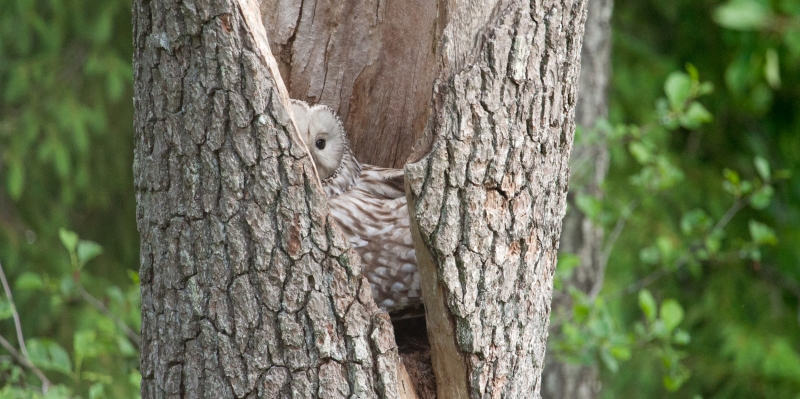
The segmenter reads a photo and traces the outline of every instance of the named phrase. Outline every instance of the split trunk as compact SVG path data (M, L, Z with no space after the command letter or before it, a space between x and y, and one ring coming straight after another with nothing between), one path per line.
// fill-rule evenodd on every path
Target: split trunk
M537 398L544 357L554 270L566 195L585 1L442 1L437 4L346 2L220 0L169 2L138 0L134 1L135 175L141 243L143 398L180 397L242 398L311 397L397 398L403 391L397 380L397 351L389 318L378 310L360 273L360 261L332 220L310 158L295 129L287 108L289 96L327 104L342 112L361 161L400 166L418 143L406 171L417 242L439 398Z

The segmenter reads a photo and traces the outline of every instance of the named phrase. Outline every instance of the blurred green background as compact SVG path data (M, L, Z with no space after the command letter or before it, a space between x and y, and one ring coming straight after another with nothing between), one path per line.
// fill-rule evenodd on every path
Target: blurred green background
M612 162L603 202L585 198L580 207L611 231L625 221L610 254L604 289L595 299L580 296L560 338L552 340L565 360L600 365L604 397L727 398L800 398L800 22L800 0L616 0L613 19L614 39L610 120L578 132L581 140L600 140L610 147ZM12 309L18 310L27 356L52 382L46 397L138 398L138 343L129 330L139 329L138 252L132 172L131 4L128 0L5 0L0 8L0 260L14 300L0 294L0 336L20 352ZM42 382L6 348L0 351L0 398L41 397ZM558 273L564 277L574 265L566 255Z

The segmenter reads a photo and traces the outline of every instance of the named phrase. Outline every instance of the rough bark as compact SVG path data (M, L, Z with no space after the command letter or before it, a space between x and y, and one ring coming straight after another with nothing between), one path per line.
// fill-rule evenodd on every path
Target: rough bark
M427 120L434 79L438 71L435 52L441 33L444 7L441 1L409 0L399 1L361 0L346 1L328 0L262 0L261 7L272 48L278 59L280 69L292 97L306 100L312 103L321 102L337 110L346 127L357 159L364 163L389 167L403 167L414 143L421 135Z
M288 96L269 48L256 3L246 0L185 0L181 2L134 1L135 160L134 165L138 227L141 237L142 333L142 398L231 398L320 397L397 398L396 349L389 319L375 307L367 282L360 276L360 260L328 215L325 196L318 183L314 168L287 112Z
M603 255L603 229L583 214L574 203L576 195L589 195L602 198L601 186L605 178L609 162L609 154L603 141L595 143L576 143L572 153L569 204L564 221L559 251L577 255L580 259L580 264L573 272L569 280L564 281L564 289L553 294L553 313L567 318L572 305L568 291L573 286L591 296L596 296L601 289L607 260ZM593 128L598 120L608 117L607 93L610 77L611 29L610 22L613 0L594 0L589 3L581 60L581 69L578 100L576 108L576 124L588 129ZM597 365L570 364L559 360L555 355L548 353L543 376L542 397L554 399L568 398L593 399L600 395L600 385ZM560 334L560 323L554 322L551 326L551 335Z
M423 284L438 398L538 398L549 322L553 275L566 198L581 47L586 1L544 1L530 2L475 0L446 3L446 22L440 48L440 70L435 83L432 109L427 128L431 151L418 162L406 166L409 203L413 210L418 258Z

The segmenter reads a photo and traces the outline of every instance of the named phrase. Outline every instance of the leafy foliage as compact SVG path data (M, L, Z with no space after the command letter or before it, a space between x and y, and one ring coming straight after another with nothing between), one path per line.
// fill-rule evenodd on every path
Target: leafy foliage
M118 318L133 329L138 329L139 311L138 286L128 271L137 267L138 251L131 169L132 160L131 51L130 1L124 0L7 0L0 8L0 263L7 274L14 302L7 299L0 308L3 317L13 305L19 312L21 329L27 348L27 357L53 384L44 395L40 379L26 366L5 351L0 358L0 397L43 397L138 398L138 350L114 319ZM15 321L6 317L0 324L0 334L17 348ZM81 240L76 233L59 229L68 225L94 240Z
M800 248L792 244L800 239L800 157L800 122L796 108L800 94L800 31L800 4L790 1L733 0L700 2L685 0L670 2L616 0L611 121L582 131L585 140L608 140L612 161L603 201L584 199L578 207L612 232L622 219L624 226L611 251L603 292L596 298L587 298L616 328L609 341L626 337L631 354L615 358L623 363L604 368L603 397L796 398L800 388L800 326L796 314L800 301ZM561 325L580 330L583 343L605 339L576 318ZM589 351L588 361L609 364L602 353L589 346L572 345L567 349ZM688 61L692 63L685 74L669 73ZM712 83L699 83L697 70Z

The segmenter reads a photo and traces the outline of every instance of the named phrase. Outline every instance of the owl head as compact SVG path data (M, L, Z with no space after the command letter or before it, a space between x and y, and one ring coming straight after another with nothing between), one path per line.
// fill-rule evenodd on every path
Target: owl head
M342 122L333 110L327 106L319 104L311 106L304 101L292 99L291 103L298 131L300 135L310 152L320 178L329 195L343 192L352 184L360 171L360 166L353 156Z

